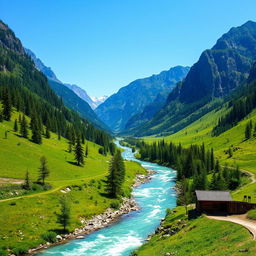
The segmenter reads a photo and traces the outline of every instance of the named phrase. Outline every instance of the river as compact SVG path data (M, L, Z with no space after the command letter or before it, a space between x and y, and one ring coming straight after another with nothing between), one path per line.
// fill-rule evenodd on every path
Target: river
M134 157L131 148L121 146L117 140L116 144L123 149L122 155L125 160L130 160L138 162L145 168L156 171L151 180L147 183L141 185L133 190L133 196L141 209L138 211L131 212L122 216L119 221L110 226L97 231L87 236L83 239L79 239L73 240L65 244L50 248L37 255L44 256L116 256L128 256L133 251L144 243L148 235L153 233L159 225L162 218L164 218L167 208L174 208L176 205L176 194L174 189L176 172L173 169L161 166L157 164L138 160Z

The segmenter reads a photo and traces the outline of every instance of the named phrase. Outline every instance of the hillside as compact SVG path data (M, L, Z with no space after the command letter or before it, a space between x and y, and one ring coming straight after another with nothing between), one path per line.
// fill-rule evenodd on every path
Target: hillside
M135 80L128 85L122 88L115 94L111 96L95 110L96 113L100 119L110 127L115 132L120 132L124 130L128 121L133 116L143 111L145 107L153 102L156 98L159 93L165 95L173 88L175 84L183 79L186 75L189 69L188 67L177 66L167 71L164 71L157 75L152 76L147 78ZM165 97L162 99L165 100Z
M111 204L117 201L104 195L105 188L104 181L108 171L110 155L105 156L98 153L100 146L89 141L85 141L84 148L88 144L88 156L83 167L75 165L74 152L68 153L68 141L63 137L59 140L57 134L51 132L51 138L48 139L44 137L42 145L36 144L26 139L21 137L19 132L13 132L14 120L20 116L18 112L14 111L11 121L5 121L0 124L0 142L1 146L0 163L1 174L0 181L0 186L1 190L0 197L0 255L7 255L3 253L9 248L12 251L26 251L30 248L36 247L41 243L46 243L42 236L50 231L61 232L60 225L56 223L56 214L59 210L59 201L61 197L66 196L71 206L71 222L68 228L71 231L82 225L80 219L87 219L102 212L112 205ZM126 177L124 187L127 196L130 192L130 187L133 182L136 173L145 173L145 170L136 163L126 162ZM46 185L42 187L37 181L39 174L40 159L44 155L46 158L50 174L46 181ZM27 170L29 173L30 183L32 187L30 191L22 188ZM31 134L31 130L29 130L29 138Z
M157 234L153 235L149 242L145 244L132 255L137 256L145 256L149 255L154 256L163 256L172 255L181 256L185 255L196 256L224 256L228 255L237 256L245 254L245 255L252 256L256 254L256 242L252 240L251 235L246 229L238 225L220 221L216 221L208 219L204 216L201 216L195 219L187 220L183 207L178 207L173 211L169 210L166 218L161 225L162 228L158 230Z
M219 39L212 49L204 51L201 55L197 63L193 65L183 82L177 85L168 97L166 105L147 123L137 128L133 133L137 136L141 136L164 133L165 134L171 134L176 132L185 127L216 107L216 102L221 101L227 97L246 81L255 58L256 50L256 22L249 21L240 27L233 28ZM186 120L184 123L184 117Z

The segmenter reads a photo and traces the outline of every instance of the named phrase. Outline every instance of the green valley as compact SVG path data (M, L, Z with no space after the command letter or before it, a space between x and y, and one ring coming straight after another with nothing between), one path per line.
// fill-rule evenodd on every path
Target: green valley
M1 156L0 160L1 178L11 178L21 180L23 184L26 172L28 170L31 178L31 182L36 182L38 177L38 170L40 163L39 159L43 155L47 158L50 175L45 182L52 187L45 191L26 191L21 195L17 194L4 199L0 199L0 238L2 251L8 248L14 251L23 249L25 251L38 245L45 242L41 236L51 230L58 232L62 232L60 227L56 222L56 214L59 210L59 200L62 196L66 196L70 202L71 206L71 225L67 228L71 231L82 225L80 218L90 219L93 216L101 213L113 204L117 200L104 196L105 186L104 181L108 172L110 156L104 156L98 153L100 146L89 141L84 142L88 145L89 152L83 168L74 164L74 153L68 153L68 141L63 137L58 141L58 135L52 133L50 139L43 139L43 145L38 145L18 135L20 134L13 131L14 121L0 123L0 130ZM125 180L124 189L126 197L130 195L130 188L133 183L136 174L145 174L145 170L141 166L136 163L127 161L126 166L127 171ZM0 180L0 188L7 186ZM12 119L17 117L19 113L14 113ZM7 138L4 137L7 130L8 132ZM69 188L67 193L65 188ZM16 190L21 193L20 189Z

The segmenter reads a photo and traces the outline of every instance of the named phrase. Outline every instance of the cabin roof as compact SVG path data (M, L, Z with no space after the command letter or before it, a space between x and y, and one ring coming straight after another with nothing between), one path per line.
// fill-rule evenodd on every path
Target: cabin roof
M227 191L212 191L196 190L196 196L198 201L233 201L231 196L229 192Z

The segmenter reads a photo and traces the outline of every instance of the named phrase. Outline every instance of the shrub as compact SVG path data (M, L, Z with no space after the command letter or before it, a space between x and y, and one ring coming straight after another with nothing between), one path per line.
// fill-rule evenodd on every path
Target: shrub
M41 235L42 239L46 241L47 242L53 243L56 242L56 238L57 234L55 232L51 231L47 232Z
M120 201L118 200L113 200L115 201L111 202L110 207L114 209L118 209L120 205Z
M250 219L256 220L256 210L254 209L255 210L250 210L248 213L247 217Z
M23 245L24 246L21 245L19 246L12 249L12 250L15 255L18 256L25 255L23 254L27 253L28 249L28 247Z
M6 250L2 249L0 249L0 256L7 256L8 254L8 252Z

